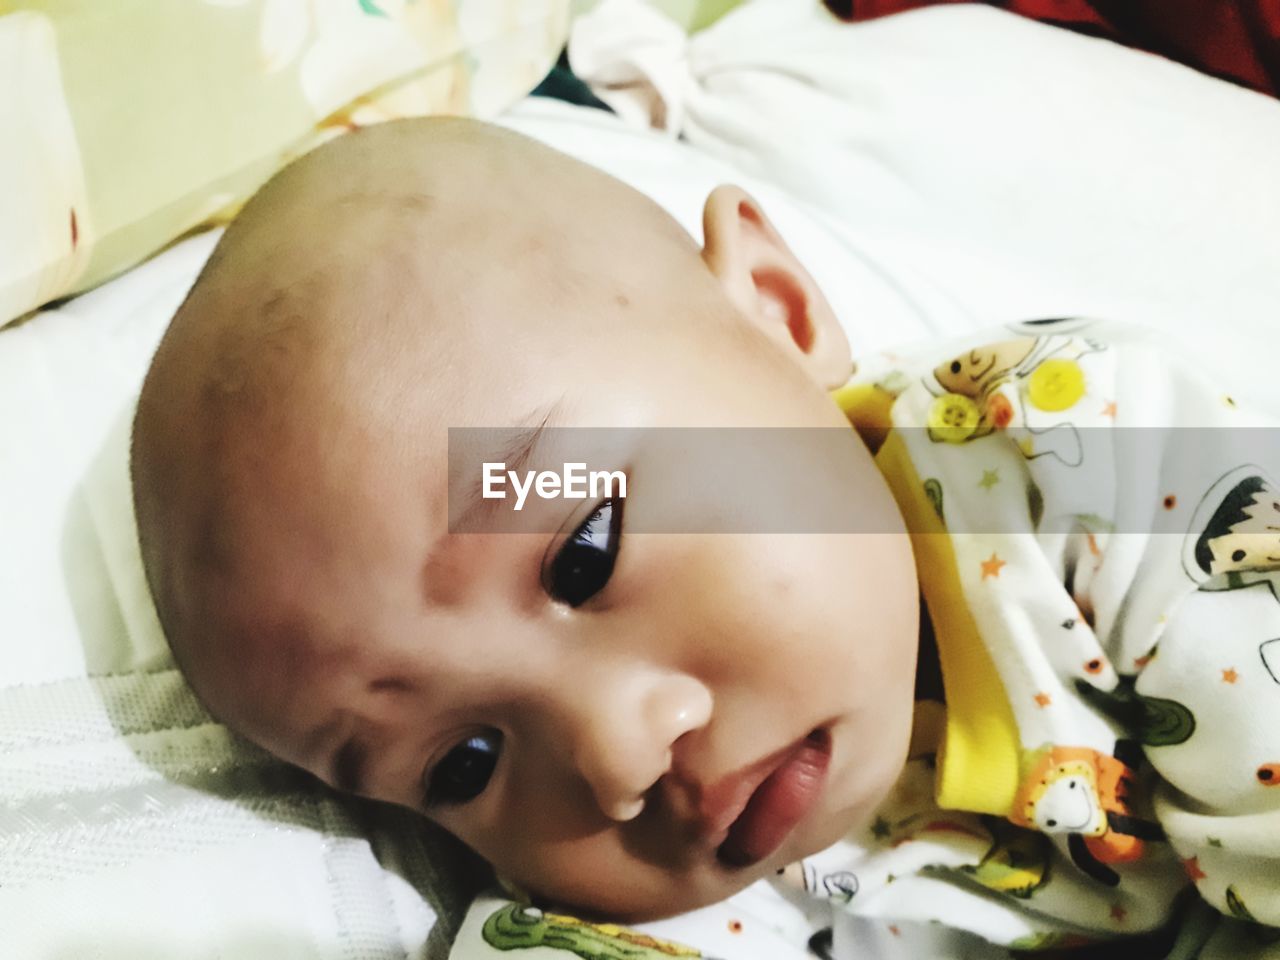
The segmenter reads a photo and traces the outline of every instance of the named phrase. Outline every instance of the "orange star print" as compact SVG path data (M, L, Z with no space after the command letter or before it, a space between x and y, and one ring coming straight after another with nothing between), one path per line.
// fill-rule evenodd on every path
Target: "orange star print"
M988 560L982 561L981 566L983 580L992 577L999 578L1001 569L1007 563L1000 559L994 551Z

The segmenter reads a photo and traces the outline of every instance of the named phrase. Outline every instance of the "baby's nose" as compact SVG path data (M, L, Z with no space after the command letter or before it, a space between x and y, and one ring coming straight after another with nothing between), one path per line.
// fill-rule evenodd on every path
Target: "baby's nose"
M574 763L590 787L600 808L610 819L623 822L633 819L643 810L645 793L672 767L674 743L686 734L706 726L712 714L713 698L710 689L697 679L681 673L644 673L616 677L613 682L596 686L585 695L590 708L577 715L581 728L575 738Z

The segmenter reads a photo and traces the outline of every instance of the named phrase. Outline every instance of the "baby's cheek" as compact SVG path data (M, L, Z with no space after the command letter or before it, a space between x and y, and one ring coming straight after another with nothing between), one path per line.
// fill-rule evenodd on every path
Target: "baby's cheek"
M582 845L548 843L544 844L513 845L498 858L505 865L498 870L537 899L582 909L593 906L595 899L605 891L619 886L621 878L615 861L598 858Z

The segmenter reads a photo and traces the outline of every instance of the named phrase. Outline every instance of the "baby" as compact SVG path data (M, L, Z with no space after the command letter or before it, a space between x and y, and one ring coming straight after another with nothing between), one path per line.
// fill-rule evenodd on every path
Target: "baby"
M276 175L233 223L168 330L141 391L131 468L147 580L176 660L211 713L244 736L338 788L419 810L459 837L532 899L631 922L693 910L776 874L887 920L938 919L1015 946L1062 945L1160 928L1189 876L1220 911L1280 923L1280 888L1266 877L1280 851L1280 790L1280 723L1280 651L1249 663L1204 634L1229 621L1257 649L1276 606L1269 573L1280 567L1280 496L1267 469L1197 452L1180 494L1110 437L1119 411L1143 406L1148 351L1073 323L1036 324L911 360L866 358L853 381L850 347L827 302L755 202L738 188L720 187L706 201L702 249L654 203L607 176L520 136L473 121L438 119L385 124L332 141ZM800 445L775 496L820 505L831 532L751 532L722 486L696 483L649 437L663 428L824 428L822 445ZM480 475L461 475L449 430L508 427L505 467L551 467L559 427L626 428L610 456L627 487L599 499L533 498L524 514L479 499ZM1205 425L1255 424L1200 381L1173 378L1178 389L1217 405ZM978 906L905 893L944 877ZM939 657L947 705L916 710ZM1125 505L1158 489L1140 535ZM1246 725L1219 700L1250 702ZM1209 605L1175 618L1189 594ZM663 522L674 509L697 524Z

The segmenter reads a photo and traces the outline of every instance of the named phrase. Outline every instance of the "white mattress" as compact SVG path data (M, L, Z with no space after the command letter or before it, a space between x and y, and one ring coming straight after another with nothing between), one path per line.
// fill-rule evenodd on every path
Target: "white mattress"
M856 346L864 350L1032 315L1109 312L1165 326L1280 405L1279 378L1269 377L1280 292L1280 190L1269 173L1280 151L1280 105L1156 61L1004 18L939 9L846 34L840 56L813 54L829 37L808 20L784 21L777 3L761 3L767 25L731 18L698 41L679 116L692 145L636 130L605 114L548 102L524 102L506 122L596 163L658 197L696 234L705 192L722 179L745 181L825 287ZM158 337L217 238L209 233L188 240L109 284L0 334L0 841L0 954L7 957L370 958L442 955L450 925L463 901L456 860L408 816L343 802L307 778L289 772L209 722L173 670L147 596L136 549L127 476L127 431L137 387ZM747 178L724 159L753 169Z

